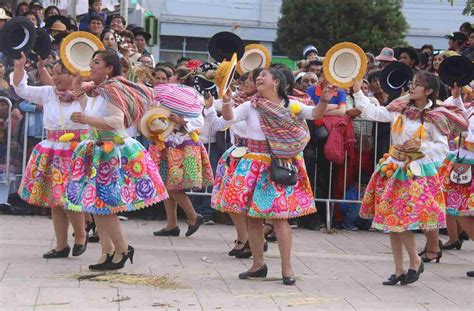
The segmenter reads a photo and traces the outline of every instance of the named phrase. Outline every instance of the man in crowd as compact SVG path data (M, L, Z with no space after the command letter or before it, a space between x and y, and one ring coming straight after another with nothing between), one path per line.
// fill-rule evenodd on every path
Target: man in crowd
M467 38L465 34L461 32L452 32L454 33L445 36L445 38L449 40L448 43L448 48L449 50L457 52L459 54L461 53L464 43L465 42Z

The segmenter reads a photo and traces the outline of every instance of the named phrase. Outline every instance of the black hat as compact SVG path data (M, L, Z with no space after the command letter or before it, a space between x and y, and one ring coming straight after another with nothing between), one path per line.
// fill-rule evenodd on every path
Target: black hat
M218 92L217 87L214 82L208 80L205 76L201 75L195 75L192 80L194 88L202 95L205 96L206 94L210 94L212 96L216 99L218 98Z
M474 79L474 65L468 58L464 56L457 55L448 57L441 62L439 69L439 76L441 81L448 85L452 87L456 83L460 87L467 85Z
M29 9L31 9L35 6L40 6L38 7L44 8L41 1L39 0L34 0L30 2L29 5Z
M419 63L419 59L416 51L413 47L407 46L409 47L402 47L398 48L396 53L397 55L397 57L395 58L399 59L400 55L405 52L406 53L409 55L412 60L415 60L414 66L417 66Z
M138 35L142 35L145 39L147 41L151 38L151 34L145 31L146 30L142 27L134 27L133 29L132 27L132 32L134 35L134 36Z
M238 61L242 57L245 51L245 47L244 43L240 37L235 34L231 32L219 32L210 38L208 45L208 49L211 56L218 62L222 62L224 59L228 61L231 60L233 54L236 53Z
M407 87L408 82L413 79L413 72L411 68L405 64L400 62L392 62L383 69L380 75L379 80L382 89L388 94L400 93L403 88Z
M0 42L0 46L3 53L9 57L15 59L19 59L22 51L26 54L34 47L36 39L36 29L32 22L28 18L21 16L10 19L7 23L6 23L2 31Z
M66 29L70 31L73 27L69 18L65 16L61 15L54 15L49 17L44 21L45 25L44 28L46 29L50 29L55 22L59 20L61 23L65 25Z
M464 33L460 32L453 32L452 34L446 35L445 34L444 38L456 41L459 41L464 43L467 39L467 37Z
M37 54L42 58L40 59L45 59L50 55L51 51L51 38L48 32L43 28L37 28L36 31L36 42L34 47L33 48L33 52Z

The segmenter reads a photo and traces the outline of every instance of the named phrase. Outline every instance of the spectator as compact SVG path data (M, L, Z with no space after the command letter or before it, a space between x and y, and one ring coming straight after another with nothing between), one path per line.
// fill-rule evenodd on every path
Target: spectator
M319 82L318 76L313 72L307 72L309 73L304 73L301 84L303 92L304 91L305 91L311 86L316 87Z
M153 86L158 85L156 84L168 83L172 75L165 67L157 66L156 66L152 75L153 77Z
M421 48L421 52L424 53L425 53L431 56L433 55L434 49L433 45L429 44L424 44Z
M303 58L308 61L313 61L318 60L318 51L316 47L312 45L309 45L304 48L303 54Z
M4 26L9 19L11 19L11 17L6 13L5 9L1 8L0 9L0 30L3 29Z
M448 43L448 49L452 51L454 51L460 54L462 50L465 40L466 42L467 37L464 33L460 32L453 32L453 33L449 35L445 35L444 37L449 40Z
M374 55L372 53L368 52L365 53L368 61L367 72L367 74L376 70L378 70L377 65L378 65Z
M305 92L306 90L307 89L302 86L302 82L303 76L304 76L306 72L300 72L296 75L295 80L295 88L301 91Z
M116 33L120 33L126 30L126 22L124 17L119 15L113 15L110 21L110 28L113 29Z
M337 115L341 116L345 115L346 109L346 92L342 89L338 89L334 92L333 96L329 102L327 110L325 115ZM319 84L315 86L311 86L307 89L307 93L311 98L315 104L319 104L320 100L321 93L324 88L330 84L327 81L324 76L324 72L322 72Z
M462 32L466 37L467 38L469 37L473 30L472 25L470 22L465 22L463 23L462 23L459 29L459 32Z
M177 62L176 67L185 66L186 66L187 61L188 61L191 59L186 57L182 57L178 59Z
M87 31L93 34L99 38L102 33L104 29L104 24L105 26L104 19L100 16L90 16L89 19L88 29Z
M419 65L416 67L420 70L426 70L430 65L430 55L426 53L419 53L418 56L419 61Z
M413 47L403 47L399 48L399 54L398 61L405 64L414 70L415 68L419 63L418 55Z
M137 52L143 55L150 55L150 54L146 49L146 45L148 41L151 37L151 34L145 31L143 27L135 27L132 31L134 35L135 41L135 43L137 47Z
M20 2L17 6L15 13L15 16L22 16L29 10L29 6L27 2Z
M51 5L46 8L44 12L44 16L45 20L50 17L52 16L61 15L59 8L57 6Z
M41 1L37 0L33 0L35 1L31 1L29 5L29 10L33 12L37 17L39 20L38 27L44 27L43 16L43 9L44 9L42 4Z
M108 48L113 50L118 51L118 49L114 31L110 29L107 29L101 33L100 38L101 42L104 44L105 48Z
M315 73L318 78L318 80L321 76L323 65L323 63L322 62L318 60L314 60L314 61L309 62L308 71L311 72Z
M467 41L467 47L462 53L462 55L470 59L470 60L474 62L474 32L471 32Z
M101 17L103 22L102 24L104 25L107 18L107 14L103 12L101 12L102 10L102 1L100 0L90 0L88 1L89 5L88 13L84 16L81 19L79 27L79 30L84 31L88 31L90 22L89 21L90 18L94 16L99 16Z
M138 62L145 66L153 68L154 66L154 61L151 55L143 54L145 55L140 56L140 59L139 57Z
M36 28L39 28L41 24L41 20L40 19L36 13L30 10L31 11L27 11L24 15L26 17L31 21Z
M374 58L379 62L379 67L381 70L386 66L391 63L397 61L397 60L394 56L394 52L392 48L386 47L384 47L381 51L379 55Z

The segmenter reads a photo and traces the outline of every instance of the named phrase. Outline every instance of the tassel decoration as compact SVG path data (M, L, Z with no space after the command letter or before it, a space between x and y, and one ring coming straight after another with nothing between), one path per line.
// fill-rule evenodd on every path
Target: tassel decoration
M401 134L403 130L403 121L401 113L397 118L395 122L393 123L392 128L392 132L396 134Z
M424 140L426 135L424 126L422 123L417 130L414 135L414 138L417 139Z

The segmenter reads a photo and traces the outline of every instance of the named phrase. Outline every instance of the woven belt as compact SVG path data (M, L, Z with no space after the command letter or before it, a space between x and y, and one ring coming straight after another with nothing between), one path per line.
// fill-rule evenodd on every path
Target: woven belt
M70 141L79 142L85 138L88 134L89 133L87 129L81 129L79 130L46 130L46 136L48 141L57 142L58 142L60 137L66 133L70 133L74 134L74 138Z
M260 141L249 139L247 141L247 147L249 152L258 153L264 153L269 154L270 152L270 148L267 141Z

